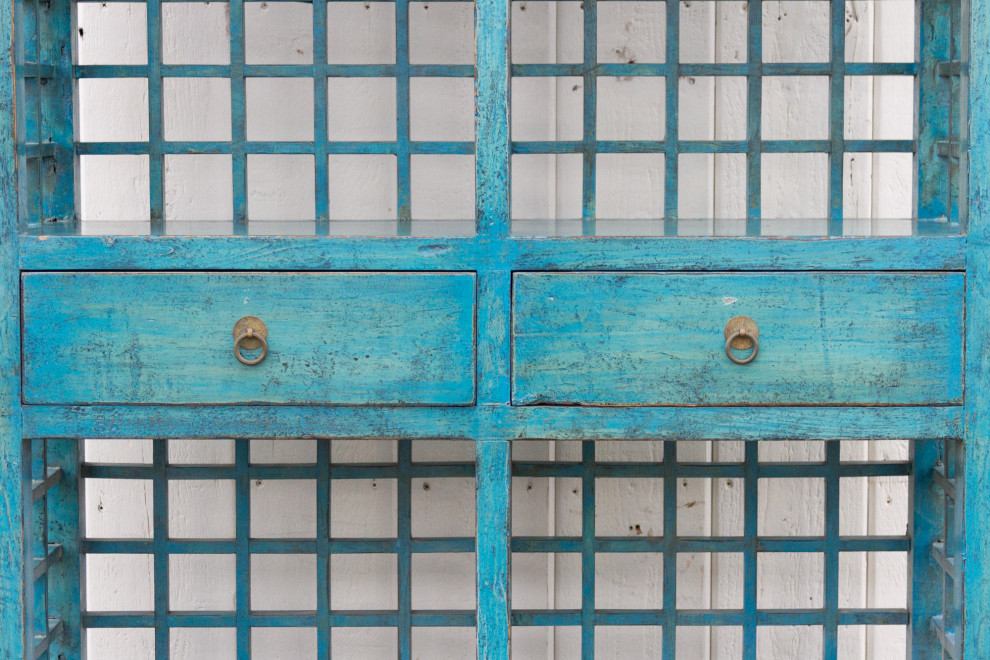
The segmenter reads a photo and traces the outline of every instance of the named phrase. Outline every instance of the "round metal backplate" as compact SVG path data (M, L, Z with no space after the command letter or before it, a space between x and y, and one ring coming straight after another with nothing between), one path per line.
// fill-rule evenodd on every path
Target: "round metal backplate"
M740 330L745 330L746 334L758 339L759 337L759 330L755 321L749 317L745 316L738 316L729 320L725 327L724 336L726 340L735 333ZM752 340L745 336L739 336L734 339L731 344L732 349L743 350L752 348L753 344Z
M267 327L262 320L254 316L245 316L237 321L233 329L233 336L235 339L245 334L251 329L255 335L259 335L266 340L268 333ZM262 348L262 343L258 339L250 338L245 338L240 343L240 347L245 350L256 350Z

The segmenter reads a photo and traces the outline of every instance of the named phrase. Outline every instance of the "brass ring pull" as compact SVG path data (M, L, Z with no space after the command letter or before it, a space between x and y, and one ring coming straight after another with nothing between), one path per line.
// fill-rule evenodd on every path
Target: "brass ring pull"
M726 341L725 346L725 354L732 363L739 365L747 365L755 360L759 352L759 330L757 324L750 317L741 316L732 318L726 325L725 330ZM736 357L732 350L744 350L752 347L752 353L744 358Z
M235 325L233 331L234 341L233 351L237 360L241 363L248 366L255 366L264 361L268 354L267 331L266 324L256 317L249 316L241 318ZM261 349L261 353L257 358L249 359L243 356L240 350L254 350Z

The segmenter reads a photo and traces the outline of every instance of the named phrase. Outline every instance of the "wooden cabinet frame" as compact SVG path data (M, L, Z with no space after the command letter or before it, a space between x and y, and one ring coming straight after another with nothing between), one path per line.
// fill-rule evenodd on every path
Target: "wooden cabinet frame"
M509 1L476 1L476 184L477 236L468 238L90 237L24 230L18 196L18 171L31 149L55 152L73 147L71 119L49 146L18 144L17 96L25 78L15 72L15 4L0 4L0 293L0 659L40 658L50 651L80 657L79 567L78 454L74 448L49 458L59 469L33 475L30 444L35 439L157 437L467 438L476 442L477 516L477 656L484 660L506 660L510 655L510 534L511 442L517 439L862 439L922 439L944 443L948 460L940 465L932 443L915 445L914 539L942 540L913 548L909 656L936 657L981 658L990 644L990 391L990 0L970 0L961 17L969 57L956 65L967 102L968 130L959 144L950 135L921 142L919 150L941 151L961 161L964 234L889 238L841 238L841 206L831 205L830 239L731 238L518 238L511 235L509 180L512 148L509 133ZM394 408L275 406L225 407L24 405L21 388L21 271L94 270L294 270L461 271L477 273L477 405L472 407ZM956 271L966 275L965 405L961 406L692 408L517 407L510 404L512 273L527 270L702 271ZM59 545L48 557L33 556L31 503L44 497L66 536L48 538ZM836 627L861 620L838 611L835 580L826 579L824 658L836 658ZM738 617L745 630L745 658L755 658L755 633L760 613L751 597ZM921 121L943 118L948 109L922 85ZM36 608L46 596L52 608L43 615L50 629L36 626ZM944 510L933 494L944 491L954 503L943 531ZM924 42L923 65L939 57L937 40ZM593 628L594 600L586 594L581 620ZM921 169L921 187L950 185ZM841 71L835 70L832 99L842 97ZM667 186L666 210L676 207L676 186ZM673 601L665 601L664 623L674 623ZM934 12L943 0L922 1L922 10ZM398 652L403 659L410 654L407 635ZM758 228L758 205L749 219L750 229ZM667 625L664 644L674 642L673 626ZM830 199L842 198L833 178ZM149 12L161 10L158 0L148 0ZM928 217L953 210L923 209ZM829 147L833 156L844 151L838 143ZM71 196L52 203L71 207ZM829 117L841 127L841 112ZM920 169L931 163L922 153Z

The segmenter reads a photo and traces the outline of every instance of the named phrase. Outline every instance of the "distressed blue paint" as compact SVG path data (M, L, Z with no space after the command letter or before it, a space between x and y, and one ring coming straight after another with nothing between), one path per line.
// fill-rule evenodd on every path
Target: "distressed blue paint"
M16 263L18 256L18 227L17 180L15 156L15 117L12 3L0 3L0 495L0 624L0 657L4 660L21 660L30 648L31 630L27 623L31 608L25 584L30 548L23 512L30 501L30 473L25 474L20 417L20 361L16 348L20 343L20 313L18 301L18 276Z
M512 439L580 440L592 436L601 440L674 439L724 440L885 439L942 439L960 437L964 423L961 407L842 407L821 409L797 407L719 408L662 407L636 408L517 407L483 406L475 408L359 408L280 406L216 407L191 408L187 407L130 405L126 406L28 406L23 413L24 433L33 437L133 438L150 435L177 438L391 438L440 439L494 432Z
M517 273L513 280L513 402L522 405L561 405L920 404L962 403L963 276L959 274L773 274ZM744 367L731 363L724 354L724 325L738 314L752 317L760 327L760 351L757 360Z
M315 205L316 235L324 236L329 234L329 188L328 171L329 167L328 154L328 108L330 102L328 96L328 66L326 57L327 49L327 3L314 1L312 18L313 24L313 62L311 74L314 82L314 123L315 189Z
M169 658L170 647L167 620L169 612L169 557L166 545L170 537L168 482L162 478L168 463L168 446L166 441L154 440L152 452L152 469L157 478L152 481L152 531L153 537L150 548L153 559L154 644L156 660Z
M399 539L335 539L328 544L328 551L334 555L359 554L397 554L400 550ZM249 554L314 554L322 540L299 540L251 539L247 545ZM407 539L402 543L415 554L455 553L475 552L475 538L451 538L438 539ZM170 554L191 554L232 553L236 551L238 541L225 539L213 540L174 540L166 542L164 546ZM81 545L83 552L97 554L113 554L117 553L140 554L150 553L154 542L146 540L84 540ZM904 549L904 543L896 543L888 541L871 544L870 548ZM442 470L419 474L419 478L426 477L434 478L445 476ZM859 548L863 545L853 543L851 547ZM207 478L208 473L194 478ZM300 474L288 478L302 478ZM253 475L255 479L265 477ZM771 539L771 546L776 547ZM800 545L800 540L794 545Z
M969 249L967 257L967 345L965 467L962 489L957 482L958 503L962 503L965 535L962 559L964 566L964 628L958 638L964 651L977 657L990 646L990 578L986 558L990 556L990 528L987 524L990 499L990 354L986 347L990 334L990 261L986 258L990 250L990 4L985 0L970 0L970 10L967 78L969 94Z
M582 604L580 621L581 629L581 660L593 660L595 649L596 593L596 548L595 517L596 505L595 450L593 442L583 442L582 447L581 478L581 599Z
M845 78L846 2L832 2L830 14L830 60L831 66L829 82L829 132L831 144L829 152L829 194L829 217L828 236L843 236L843 185L845 114ZM829 647L829 633L826 629L826 657L834 657L835 649Z
M227 613L196 612L168 615L168 627L194 628L198 627L229 628L243 621L252 628L275 627L313 627L318 624L316 616L312 613L257 612L243 616ZM328 618L329 626L354 628L365 627L397 627L397 615L393 612L389 613L367 610L336 612ZM148 628L153 626L154 615L145 613L88 613L83 616L85 628ZM459 611L432 610L413 613L412 627L471 627L475 625L475 614L473 610Z
M840 552L908 552L913 539L906 536L869 536L865 537L842 537L836 545ZM567 553L580 553L583 547L583 537L514 537L511 542L512 552ZM597 537L594 542L595 552L624 553L663 552L665 541L660 537ZM679 537L676 548L682 552L744 552L749 541L739 537ZM396 554L399 547L399 539L338 539L328 545L333 555L355 554ZM759 540L760 551L824 553L827 540L823 537L777 537L761 536ZM86 554L147 554L151 552L154 540L97 540L84 540L79 546ZM313 554L318 546L319 540L290 540L254 539L248 543L251 554ZM415 554L474 552L477 546L474 538L446 537L442 539L413 539L409 544ZM170 554L234 553L236 540L215 540L173 540L164 544ZM798 465L794 470L783 472L773 469L761 469L761 474L767 478L804 478L815 471L802 471ZM698 469L676 470L679 476L697 478L725 476L718 468L703 473ZM531 470L523 463L513 476L551 476L556 470ZM596 466L597 477L630 478L625 474L616 472L605 464ZM883 470L863 470L852 476L890 476ZM441 470L418 475L433 478L447 476ZM195 478L207 478L211 472L207 471ZM662 467L647 476L656 478ZM634 477L645 476L633 470ZM284 478L302 478L302 474L293 476Z
M664 157L665 171L664 194L664 236L677 236L679 181L679 124L680 82L681 78L680 65L680 22L681 2L666 2L666 62L668 71L665 80L665 92L666 106L665 110ZM664 627L664 647L668 648L673 638L667 639L668 627Z
M396 544L397 560L397 602L398 606L397 619L399 649L398 660L411 660L412 656L412 550L411 545L412 527L411 477L409 468L412 462L412 446L410 440L401 440L398 444L397 515L397 540Z
M762 30L763 10L763 0L750 0L748 4L747 57L748 62L746 131L747 145L747 167L746 200L747 215L746 236L760 236L762 229L761 172L762 112L763 80ZM748 633L743 645L748 647Z
M595 552L625 553L663 552L667 542L661 537L596 537L593 547ZM674 547L681 552L745 552L747 548L752 546L752 541L739 537L682 537L678 537ZM512 552L567 553L583 552L584 537L565 537L541 538L513 537ZM839 550L845 552L881 551L886 552L903 552L909 549L911 541L908 537L844 537L836 544ZM821 553L825 551L828 540L823 537L774 537L760 536L759 549L764 552L794 552ZM693 470L684 471L677 469L677 475L684 477L715 477L721 473L717 469L708 474ZM596 468L597 477L619 477L606 466ZM787 475L791 478L807 478L807 473L795 469ZM761 470L761 475L767 474L767 478L788 478L768 476L778 473L773 470ZM513 473L517 476L529 471L524 469ZM657 478L657 472L664 473L663 467L650 476ZM541 470L538 476L545 476Z
M673 69L666 63L629 62L625 63L598 63L597 70L600 75L615 76L670 76ZM512 77L563 76L579 76L584 74L584 65L579 63L514 63L511 67ZM747 76L751 70L749 63L730 63L726 62L698 63L677 62L676 66L682 76ZM851 62L844 65L846 75L916 75L919 66L914 62L889 63L885 62ZM786 63L779 62L764 62L761 67L765 76L788 76L831 75L832 63L816 62ZM206 75L196 73L185 75ZM673 57L668 49L668 57Z
M507 660L510 656L509 615L510 574L509 570L510 544L510 524L509 505L511 486L511 445L507 440L479 440L476 444L477 476L477 612L478 660Z
M917 153L920 187L918 233L956 231L954 207L946 200L943 213L930 207L951 196L966 165L936 158L937 131L956 134L944 121L954 81L934 78L937 47L946 40L945 2L924 0L918 63L844 63L843 3L831 3L831 61L815 63L762 63L762 2L750 2L747 63L679 63L680 3L668 2L665 63L598 63L597 2L585 6L583 63L510 65L507 49L509 3L483 0L476 4L477 60L477 129L475 142L410 142L409 78L419 76L469 77L476 74L471 65L416 65L409 63L408 0L397 1L396 64L331 66L321 59L326 43L326 4L313 4L314 65L245 65L243 0L231 2L231 66L164 65L160 60L160 2L148 4L150 62L139 66L72 66L66 51L56 58L51 46L71 40L66 0L56 0L44 32L29 29L19 47L21 115L22 221L36 233L74 232L70 218L36 227L45 215L72 216L71 121L65 95L75 77L149 77L151 134L147 143L77 143L78 154L148 154L151 158L152 233L164 232L160 161L166 154L231 153L234 172L234 233L247 235L246 157L258 153L308 154L316 160L316 233L329 234L328 154L393 154L398 162L398 234L412 233L410 161L414 154L476 154L476 239L114 238L61 237L25 239L19 265L26 270L352 270L471 271L471 283L467 315L474 319L457 362L478 376L478 407L452 407L474 399L449 396L436 408L269 406L188 408L150 405L142 395L135 406L28 406L20 429L14 376L0 392L0 485L18 482L19 437L239 437L234 466L168 466L165 440L155 440L155 462L149 466L82 466L81 475L98 478L151 478L155 484L155 536L152 540L87 541L77 546L78 519L74 441L48 440L49 463L63 465L65 478L46 492L50 520L36 518L37 537L60 538L72 559L58 561L44 577L54 609L37 600L37 630L49 627L48 615L66 613L65 654L78 657L78 582L70 579L82 551L152 553L156 562L154 612L86 614L87 626L155 626L157 657L167 658L170 627L236 626L239 658L249 658L252 626L316 626L320 660L331 658L330 631L333 626L387 626L399 628L398 656L410 659L413 626L478 626L479 657L503 660L509 656L509 624L582 626L582 657L593 658L596 625L662 625L665 655L673 655L677 626L742 625L746 658L755 658L758 625L815 625L824 628L824 658L836 658L838 625L911 625L912 653L922 658L936 642L921 624L929 612L927 541L936 531L930 488L935 442L917 446L912 464L839 464L837 443L830 443L824 463L759 464L754 441L741 464L678 464L677 439L938 439L960 453L964 416L960 407L691 409L509 408L511 272L515 271L872 270L930 271L976 269L987 246L983 219L969 248L962 237L877 240L618 239L536 240L509 238L509 153L582 153L582 231L595 234L597 153L663 153L666 159L663 234L676 236L679 154L747 153L747 235L761 234L761 153L828 153L830 159L828 235L842 236L842 160L844 153ZM597 463L592 442L585 442L582 461L571 464L516 463L515 475L582 477L584 505L581 537L509 538L510 439L666 439L665 463L654 464ZM508 142L509 73L521 76L583 76L585 138L577 142ZM914 140L845 140L843 134L843 75L919 75L921 131ZM327 76L395 77L398 81L397 139L393 142L327 142ZM232 141L164 143L161 134L161 76L232 78ZM315 77L314 142L246 142L244 120L245 76ZM838 537L839 478L913 474L913 537ZM746 75L749 89L746 140L683 141L678 138L678 77ZM766 140L760 134L763 78L770 75L832 75L828 140ZM910 551L916 582L911 610L838 610L838 552ZM597 140L597 83L600 76L666 76L666 135L664 140ZM584 598L580 610L508 612L510 546L514 552L582 552ZM236 480L236 539L186 541L167 539L167 478L223 478ZM665 530L662 538L604 538L595 536L595 478L665 478ZM399 480L400 519L396 539L342 539L330 537L330 479L390 478ZM478 538L413 539L409 484L419 476L473 476L477 472ZM757 536L757 478L813 477L826 480L826 531L822 537L775 538ZM237 556L236 612L167 612L167 554L229 552ZM250 539L248 484L254 479L307 478L317 481L317 539ZM744 537L676 537L676 479L717 476L744 479ZM657 610L604 611L594 607L595 552L664 552L664 606ZM345 612L329 610L329 563L333 553L394 553L399 557L399 597L396 611ZM756 552L816 552L825 554L825 606L820 610L758 610L756 599ZM742 610L676 610L676 552L744 552L745 592ZM477 549L478 609L471 611L413 612L410 590L412 552L473 552ZM301 552L318 556L316 610L299 613L250 612L250 555ZM316 466L251 466L247 438L268 437L401 438L396 465L333 465L328 442L319 442ZM953 356L938 398L958 403L958 299L962 275L927 276L949 284L940 291L911 291L916 300L933 301L930 323L949 322L930 343ZM967 437L967 480L956 495L969 503L968 549L987 545L977 524L986 496L984 449ZM411 462L411 438L474 438L478 468L468 464L421 465ZM967 572L967 598L982 627L966 626L969 648L983 641L982 566ZM12 240L0 245L0 256L8 262L5 305L15 301L17 253ZM971 313L983 327L984 285L979 282L967 293ZM985 66L987 10L977 0L980 54L975 69ZM0 324L0 339L16 338L15 308ZM74 291L72 276L43 280L55 292ZM953 517L946 552L961 540L961 517ZM423 307L409 332L434 321L435 311ZM970 399L969 432L987 426ZM970 355L985 344L979 328L970 328ZM970 363L970 394L983 395L973 378L984 366ZM962 596L958 570L947 585L953 599ZM0 573L0 600L11 594L9 574ZM31 595L16 591L22 607L32 611ZM960 624L951 612L942 621L954 632ZM973 200L974 215L981 213L982 187ZM986 179L981 157L972 174ZM107 316L130 313L107 305ZM64 164L56 173L44 168L50 162ZM187 275L161 275L174 283ZM6 633L10 614L0 614Z
M81 557L80 553L81 519L81 499L80 451L81 439L46 440L49 465L58 467L63 475L58 485L47 495L49 552L55 545L61 549L61 558L48 569L49 580L48 589L49 615L63 622L65 630L51 645L51 658L82 658L81 599Z
M312 77L315 65L330 77L396 77L398 69L396 64L330 64L320 62L312 65L272 64L245 64L242 69L245 77ZM130 64L117 65L85 64L73 66L72 71L76 78L136 77L143 78L149 75L149 65ZM160 71L164 77L230 77L232 69L230 65L174 64L160 64ZM414 77L474 77L474 67L470 65L432 64L413 64L408 67L409 74ZM318 26L314 25L314 36ZM337 2L346 0L332 0Z
M397 105L396 112L397 197L397 235L406 236L411 234L412 223L411 198L411 155L410 108L411 98L410 94L409 27L409 0L395 0L396 58L396 68L395 72Z
M939 454L939 442L913 442L910 451L911 476L909 489L910 505L909 533L911 538L909 561L912 579L908 583L908 601L911 611L911 620L907 642L907 654L909 658L919 659L936 657L939 650L938 642L930 629L931 618L939 609L941 580L939 569L930 558L930 548L940 534L942 527L942 507L934 489L934 470Z
M331 587L330 578L332 545L331 538L332 529L331 522L331 475L332 475L330 443L325 441L317 443L316 484L316 533L315 550L317 564L316 569L317 577L316 581L317 599L316 603L317 625L317 660L331 660L330 591Z
M505 239L510 233L510 194L509 190L510 150L508 117L509 109L509 3L492 0L476 2L475 20L477 76L475 82L476 104L475 114L476 124L476 168L475 189L478 235L483 240L494 238L497 242ZM503 265L495 254L489 267Z
M838 660L839 590L840 555L839 551L840 529L840 482L839 473L841 444L833 441L825 444L825 464L828 471L825 478L824 573L824 597L823 656L824 660ZM838 26L833 21L833 31Z
M250 514L250 444L241 440L235 447L235 467L237 475L235 482L235 529L234 550L236 557L236 575L235 618L231 623L236 627L237 649L237 660L250 660L251 652L251 627L252 623L251 590ZM84 621L87 626L92 625Z
M759 623L759 614L757 608L757 592L758 578L757 563L758 535L758 515L759 509L758 498L760 469L758 449L758 444L753 442L745 444L744 455L744 465L745 469L743 485L744 490L743 513L744 554L743 581L743 660L756 660L757 640L757 627Z
M582 179L582 235L587 236L594 236L596 232L597 203L596 196L597 174L597 49L598 25L597 16L598 2L584 2L582 6L584 18L583 51L583 67L581 73L583 77L583 140L581 145L583 156Z
M667 149L681 153L693 154L706 153L748 153L751 144L741 140L695 140L691 141L639 140L601 140L596 143L596 153L653 153ZM916 151L916 142L911 140L840 140L833 142L822 140L768 140L759 142L762 153L812 153L826 151L833 147L845 152L862 152L895 153ZM521 154L539 154L582 153L587 149L581 141L521 141L513 143L513 152ZM118 148L114 145L96 145L106 149ZM129 150L134 147L125 144L118 147ZM664 220L676 225L674 217Z
M469 274L399 274L335 273L313 274L151 274L37 273L24 275L25 343L25 399L33 403L305 403L467 405L474 401L474 276ZM232 329L239 318L250 315L260 317L268 326L269 356L260 364L249 368L234 359Z
M33 576L33 569L37 559L47 555L47 531L48 521L46 496L50 489L60 478L60 473L50 473L47 468L47 459L44 442L32 443L30 456L24 458L29 465L33 476L32 503L29 509L31 516L30 522L32 529L30 541L25 544L29 550L26 568L27 590L32 593L32 608L29 612L30 628L33 632L33 660L47 660L43 651L39 653L39 635L43 636L48 629L48 613L47 590L49 580L47 574L37 577Z
M960 643L962 635L960 628L965 629L966 613L964 574L966 561L964 521L965 511L956 514L958 507L955 500L946 498L945 503L945 517L943 529L944 549L951 561L946 568L945 575L951 579L943 581L943 616L956 641L954 646L958 656L963 657L963 649ZM966 460L964 443L954 439L946 443L946 456L953 481L958 480L965 482L966 476Z
M507 270L484 271L479 274L478 299L478 325L486 330L478 335L478 357L479 371L488 376L479 382L478 402L482 404L508 405L511 397L510 384L511 343L510 336L511 298L511 273ZM498 430L492 430L498 435Z
M475 194L477 234L481 242L478 295L478 322L481 329L478 345L479 385L478 400L480 404L507 405L510 398L509 368L510 354L511 273L502 257L510 230L510 190L509 79L510 53L509 27L510 3L502 0L478 0L475 4L476 63ZM510 654L510 543L511 445L501 428L479 423L470 437L475 437L476 457L476 518L477 533L476 566L477 656L479 660L509 660Z
M225 142L168 142L161 147L164 154L228 154L232 153L259 154L313 154L324 149L329 153L376 153L399 154L402 148L394 143L384 142L335 142L321 145L317 150L312 142L296 142L286 141L276 142L252 141L240 146ZM136 142L110 143L106 142L92 142L76 144L77 153L84 155L93 155L145 154L148 150L148 143ZM411 144L407 151L412 154L472 154L474 149L474 144L469 142L418 142Z
M951 60L950 31L950 3L939 0L919 0L917 4L918 54L920 67L916 81L919 102L918 119L919 155L916 163L918 184L917 216L923 218L948 217L951 211L949 201L950 194L949 169L947 160L937 157L937 143L948 139L949 115L951 106L949 82L937 74L938 62L947 62Z
M833 465L821 462L795 462L764 464L760 473L767 478L793 478L798 476L825 478L832 474L842 478L851 478L913 475L910 462L849 462ZM580 478L584 472L581 462L566 462L514 461L513 475L529 477L565 477ZM81 473L84 478L114 479L153 479L158 472L153 465L109 465L89 464L82 467ZM661 463L614 463L598 461L595 466L599 476L618 478L664 478L666 467ZM252 479L318 479L323 465L292 464L288 465L253 465L248 469ZM393 463L377 464L333 464L333 479L397 479L400 467ZM169 479L236 479L236 465L174 465L165 468L164 475ZM741 478L744 474L744 463L685 463L678 464L677 475L686 477ZM464 463L439 463L435 464L410 464L406 468L412 478L475 477L475 465ZM334 547L364 547L394 550L394 541L334 539ZM448 541L440 539L415 539L416 552L429 552L425 548L445 548ZM196 541L176 540L174 547L198 547ZM90 546L99 545L101 541L86 541ZM297 547L294 541L288 541L286 547ZM717 543L724 544L726 539L718 539Z
M668 657L674 656L676 652L677 606L677 577L678 569L677 554L679 543L677 522L678 499L677 495L679 483L678 474L677 441L665 441L663 451L663 592L662 653Z
M43 128L38 141L53 144L54 156L38 161L44 172L41 182L42 198L42 217L44 226L57 226L59 231L77 231L74 213L74 169L73 134L74 118L71 35L72 31L72 6L70 0L54 0L43 9L47 19L40 27L38 66L51 65L52 76L43 87L42 112Z
M230 64L229 71L231 99L231 120L232 140L230 146L232 158L233 211L233 234L238 235L248 235L247 171L246 140L246 102L244 12L244 0L230 0L228 5L230 40Z
M20 265L23 270L288 270L313 271L362 269L372 264L380 270L481 270L495 258L508 270L712 270L735 271L768 270L806 270L811 266L825 270L961 270L965 269L966 238L962 237L934 237L815 239L636 238L508 239L501 241L484 238L338 238L318 240L302 237L27 237L22 238Z
M416 154L452 154L469 155L474 153L475 143L463 141L437 142L423 141L410 143L406 149L394 142L333 142L317 146L313 142L272 141L251 141L240 147L247 154L313 154L324 149L331 154L343 153ZM675 147L681 153L747 153L750 147L748 142L736 140L704 140L669 143L662 140L600 140L595 145L595 153L652 153ZM841 140L842 150L846 152L897 153L912 153L917 151L917 142L912 140ZM165 142L161 147L161 152L167 154L226 154L238 152L239 147L233 143L215 141L181 142ZM87 142L76 144L76 152L81 155L111 155L146 154L151 146L145 142ZM587 149L584 143L575 141L523 141L513 143L513 152L521 154L541 154L584 153ZM828 151L833 144L827 140L768 140L759 142L762 153L815 153ZM56 152L52 146L43 144L27 146L29 156L46 155Z
M163 52L162 47L161 0L146 0L148 60L147 73L149 120L149 135L148 152L149 158L150 234L155 235L165 234L164 169L164 159L162 148L164 137L163 109L164 101L161 65ZM156 641L156 652L163 652L167 653L167 639L164 651L160 649Z
M714 611L678 610L675 618L678 626L739 626L747 619L742 610L720 610ZM635 610L605 611L599 610L596 615L596 624L607 626L662 626L666 613L661 610ZM580 626L580 612L571 610L540 611L527 610L513 612L513 626ZM866 610L844 610L839 613L840 625L904 625L908 614L903 610L870 609ZM760 625L798 625L821 626L823 618L819 610L762 610L756 618ZM748 646L743 653L749 653Z

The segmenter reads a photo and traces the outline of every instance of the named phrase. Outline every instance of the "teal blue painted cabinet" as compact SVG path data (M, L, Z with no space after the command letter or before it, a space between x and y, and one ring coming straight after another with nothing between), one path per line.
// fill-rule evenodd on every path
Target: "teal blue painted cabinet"
M386 631L386 657L424 658L426 634L451 634L450 656L506 660L540 634L545 658L660 657L770 659L775 629L802 636L800 657L849 658L849 636L885 628L907 658L990 658L990 192L990 0L662 2L503 0L335 0L244 2L13 0L0 12L0 660L96 658L101 634L142 641L142 657L278 657L280 635L300 635L315 660L349 656L340 631ZM86 489L101 479L139 483L148 496L148 530L123 539L90 533ZM902 484L907 527L892 534L849 528L840 511L847 484L890 478ZM225 483L233 522L216 538L178 531L169 521L178 485L199 480ZM419 492L444 479L472 480L472 534L426 533ZM178 566L208 557L225 557L232 580L224 607L187 608L170 597ZM378 535L339 531L342 483L394 485L391 523ZM307 533L259 532L257 484L309 483ZM886 554L902 558L897 602L861 602L842 593L849 557ZM357 557L374 557L394 579L381 608L341 607L333 594L340 567ZM143 562L147 599L131 606L100 606L86 575L122 555ZM258 595L259 561L301 558L311 565L303 607L266 607ZM822 506L788 534L766 526L767 481L812 481ZM726 485L738 506L728 525L698 533L679 491L700 480ZM806 602L771 605L761 587L775 558L811 563L820 582ZM698 605L681 564L731 555L738 598ZM444 564L432 579L473 564L472 598L424 608L416 593L424 555ZM522 486L554 482L575 515L547 532L522 525ZM538 608L525 600L522 567L535 558L572 571L574 590ZM313 441L312 455L303 462L260 460L252 448L258 439ZM147 440L142 460L110 464L89 454L87 441ZM210 464L176 461L170 442L229 441L230 454ZM606 504L617 480L652 486L628 491L651 522L618 519ZM389 460L348 462L339 448L387 441L395 448ZM634 605L614 606L608 565L636 567L619 590L647 594ZM421 444L453 439L474 447L471 458L422 457ZM904 456L847 455L862 441L905 442ZM774 460L775 444L808 441L821 452L798 460ZM200 632L221 639L223 652L195 647ZM781 113L779 101L796 93L809 105ZM856 36L863 15L879 36ZM895 87L904 102L882 108ZM534 455L537 441L558 454Z

